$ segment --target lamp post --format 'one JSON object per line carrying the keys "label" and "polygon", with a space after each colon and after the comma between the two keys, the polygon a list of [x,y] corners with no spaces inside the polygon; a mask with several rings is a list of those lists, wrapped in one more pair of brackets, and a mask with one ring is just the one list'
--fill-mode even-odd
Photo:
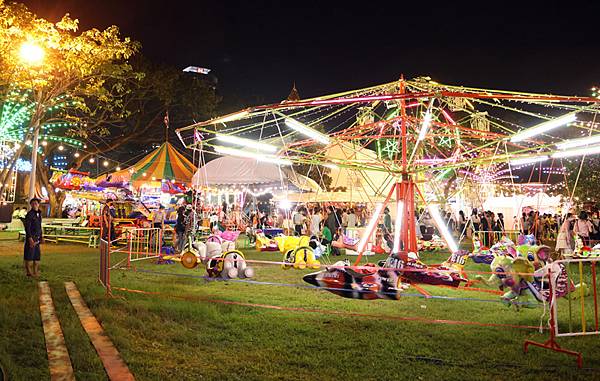
{"label": "lamp post", "polygon": [[[31,42],[25,42],[20,46],[19,54],[22,62],[29,66],[37,66],[42,63],[45,54],[43,48],[36,44]],[[35,197],[36,172],[37,168],[37,155],[39,135],[39,120],[36,112],[35,119],[35,123],[33,127],[32,152],[31,155],[31,166],[29,190],[29,199]],[[36,99],[36,111],[39,106],[39,99]]]}

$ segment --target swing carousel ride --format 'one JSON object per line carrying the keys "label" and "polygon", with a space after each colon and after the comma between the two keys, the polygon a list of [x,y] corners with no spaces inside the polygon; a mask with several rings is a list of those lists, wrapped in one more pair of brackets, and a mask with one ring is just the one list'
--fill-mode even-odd
{"label": "swing carousel ride", "polygon": [[[397,299],[401,290],[399,278],[414,283],[438,284],[456,287],[466,280],[462,268],[469,254],[461,250],[447,228],[440,211],[449,199],[485,183],[514,184],[517,174],[537,166],[562,167],[562,160],[600,153],[600,135],[595,132],[600,126],[596,119],[600,110],[599,99],[590,97],[563,96],[483,89],[437,83],[426,76],[409,80],[404,79],[381,85],[303,100],[288,100],[275,104],[250,107],[234,113],[178,129],[177,134],[184,145],[201,156],[205,153],[251,158],[283,167],[308,166],[319,174],[342,168],[355,174],[380,173],[384,180],[376,183],[364,182],[370,188],[372,214],[362,235],[353,247],[358,254],[354,264],[341,262],[304,277],[305,281],[346,297]],[[433,267],[423,264],[418,258],[416,217],[420,209],[426,210],[437,226],[452,255],[443,265]],[[390,257],[378,265],[364,265],[363,255],[386,205],[392,206],[395,216]],[[505,254],[513,257],[506,265],[531,273],[548,255],[536,253],[529,260],[534,266],[518,262],[518,250],[509,249]],[[327,155],[333,147],[340,147],[345,157]],[[499,261],[492,255],[487,262],[496,272]],[[359,284],[362,292],[355,292]],[[376,155],[363,155],[366,151]]]}

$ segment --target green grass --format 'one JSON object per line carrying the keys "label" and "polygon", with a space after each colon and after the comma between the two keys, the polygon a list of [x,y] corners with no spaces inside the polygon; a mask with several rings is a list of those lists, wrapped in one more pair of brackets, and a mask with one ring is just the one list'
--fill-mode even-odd
{"label": "green grass", "polygon": [[[77,378],[81,380],[106,380],[104,371],[65,294],[63,281],[73,280],[138,380],[328,380],[333,379],[356,380],[441,379],[445,380],[548,379],[596,379],[597,369],[576,369],[574,358],[533,347],[528,355],[521,353],[524,339],[546,340],[547,335],[525,330],[391,320],[390,317],[415,317],[523,325],[539,325],[542,310],[538,308],[514,309],[499,303],[427,299],[407,296],[398,301],[344,299],[327,292],[279,285],[262,285],[234,282],[208,282],[199,278],[176,276],[175,274],[204,276],[204,269],[186,270],[179,265],[157,265],[142,261],[137,269],[168,273],[159,275],[130,271],[112,271],[112,286],[160,292],[161,296],[136,294],[114,291],[114,298],[107,298],[97,283],[98,251],[79,246],[46,244],[43,248],[43,277],[49,281]],[[21,275],[21,243],[0,241],[0,361],[12,380],[41,380],[49,378],[43,335],[38,308],[36,282]],[[255,265],[257,281],[302,285],[301,276],[307,271],[283,270],[277,266]],[[592,368],[600,363],[600,344],[597,337],[559,339],[562,346],[584,352],[584,366]],[[222,300],[339,312],[343,314],[277,310],[218,303],[209,301]],[[425,287],[431,294],[497,300],[495,295],[431,287]],[[279,254],[244,251],[249,258],[280,260]],[[444,258],[444,254],[425,254],[426,260],[435,263]],[[381,315],[377,318],[350,316],[351,313]],[[487,266],[469,264],[469,268],[488,270]]]}

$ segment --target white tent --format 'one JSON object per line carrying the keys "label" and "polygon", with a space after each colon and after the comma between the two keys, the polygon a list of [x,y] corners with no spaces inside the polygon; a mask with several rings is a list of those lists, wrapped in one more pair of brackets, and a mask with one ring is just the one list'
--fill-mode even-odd
{"label": "white tent", "polygon": [[355,191],[353,192],[350,191],[346,192],[318,192],[285,194],[281,193],[275,198],[280,201],[285,200],[295,203],[318,202],[335,202],[346,203],[350,202],[357,203],[367,203],[383,202],[386,197],[368,195],[363,192]]}
{"label": "white tent", "polygon": [[287,187],[291,185],[292,187],[302,191],[313,192],[318,192],[322,190],[315,181],[305,176],[297,174],[291,170],[271,163],[260,162],[254,159],[231,156],[224,156],[213,160],[198,169],[193,177],[192,181],[194,188],[213,187],[230,187],[243,186],[251,188],[259,186],[263,188],[270,187]]}

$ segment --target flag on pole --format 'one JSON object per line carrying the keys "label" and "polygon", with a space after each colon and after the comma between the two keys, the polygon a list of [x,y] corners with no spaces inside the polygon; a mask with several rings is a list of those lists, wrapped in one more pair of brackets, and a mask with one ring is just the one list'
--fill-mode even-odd
{"label": "flag on pole", "polygon": [[199,74],[208,74],[211,70],[211,69],[193,66],[189,66],[184,69],[183,68],[183,72],[191,72]]}
{"label": "flag on pole", "polygon": [[167,110],[164,117],[164,123],[167,129],[169,128],[169,115],[168,110]]}

